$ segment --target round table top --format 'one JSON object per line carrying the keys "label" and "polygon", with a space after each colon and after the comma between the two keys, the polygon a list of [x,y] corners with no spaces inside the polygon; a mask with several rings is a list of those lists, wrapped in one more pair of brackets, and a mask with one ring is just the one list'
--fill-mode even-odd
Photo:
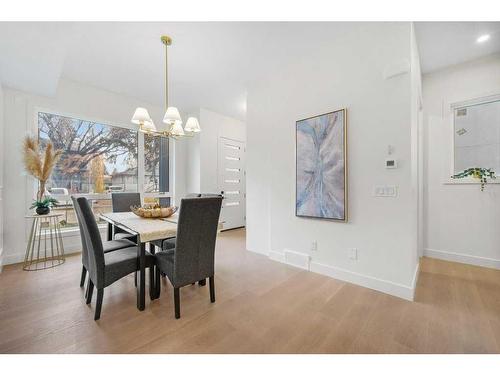
{"label": "round table top", "polygon": [[57,213],[51,212],[49,214],[43,215],[34,214],[30,215],[26,215],[25,218],[39,218],[56,217],[62,216],[65,214],[61,213]]}

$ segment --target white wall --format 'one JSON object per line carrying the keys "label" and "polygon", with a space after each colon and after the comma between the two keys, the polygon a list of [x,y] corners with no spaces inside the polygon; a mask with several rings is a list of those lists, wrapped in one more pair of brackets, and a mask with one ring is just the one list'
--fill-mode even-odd
{"label": "white wall", "polygon": [[200,126],[202,130],[189,145],[188,152],[189,152],[187,192],[195,193],[199,192],[208,193],[219,193],[217,176],[218,166],[218,141],[219,137],[223,137],[244,142],[246,141],[246,130],[245,123],[241,121],[215,112],[207,109],[201,108],[198,115]]}
{"label": "white wall", "polygon": [[[32,179],[26,176],[23,170],[21,151],[22,140],[27,133],[36,131],[35,114],[37,109],[49,110],[121,126],[133,126],[130,122],[131,115],[136,107],[141,106],[148,108],[150,115],[159,122],[163,115],[163,109],[141,101],[137,99],[117,94],[67,80],[61,80],[55,97],[44,97],[4,88],[5,123],[10,125],[5,127],[4,139],[8,141],[3,149],[4,153],[5,172],[4,197],[4,210],[7,214],[4,235],[4,264],[12,263],[21,261],[25,251],[28,228],[24,217],[34,195],[34,184]],[[185,165],[186,145],[173,142],[175,156],[174,161],[175,180],[174,193],[183,196],[186,182]],[[65,237],[65,248],[67,252],[80,250],[80,242],[77,231],[73,236]]]}
{"label": "white wall", "polygon": [[412,23],[411,34],[411,74],[410,72],[411,80],[411,191],[412,195],[410,216],[415,221],[412,223],[414,239],[411,242],[414,247],[412,248],[417,263],[423,251],[424,234],[423,211],[423,132],[422,109],[422,83],[419,54],[414,27]]}
{"label": "white wall", "polygon": [[3,261],[3,236],[4,238],[3,229],[3,181],[4,159],[4,139],[3,135],[4,131],[4,114],[3,95],[3,91],[2,86],[0,81],[0,272],[2,271]]}
{"label": "white wall", "polygon": [[[409,72],[385,79],[383,74],[394,70],[393,66],[411,65],[411,23],[369,23],[365,24],[344,24],[341,37],[333,32],[326,47],[311,50],[309,54],[256,83],[249,89],[247,103],[247,249],[268,255],[277,260],[285,261],[285,251],[290,250],[311,256],[310,270],[322,273],[409,299],[413,298],[414,281],[417,268],[414,202],[415,194],[412,178],[412,82]],[[295,217],[295,120],[347,107],[348,157],[348,192],[349,220],[345,223]],[[381,198],[372,196],[373,186],[382,184],[397,185],[399,189],[398,198]],[[399,164],[399,169],[384,169],[388,145],[393,145]],[[350,260],[348,256],[350,247],[358,249],[358,260]],[[317,241],[318,251],[310,251],[312,241]]]}
{"label": "white wall", "polygon": [[425,211],[426,232],[425,255],[492,267],[500,268],[500,185],[496,184],[487,185],[483,193],[477,184],[445,184],[451,174],[452,142],[452,124],[450,104],[456,102],[500,93],[500,54],[425,75],[423,79],[423,96],[425,120],[426,168],[425,176],[427,185]]}

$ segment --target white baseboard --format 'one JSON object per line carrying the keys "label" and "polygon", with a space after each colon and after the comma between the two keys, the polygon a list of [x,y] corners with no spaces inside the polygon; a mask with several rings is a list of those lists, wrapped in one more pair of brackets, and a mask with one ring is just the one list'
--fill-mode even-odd
{"label": "white baseboard", "polygon": [[411,299],[413,301],[419,277],[420,271],[420,262],[418,262],[416,266],[412,282],[411,287],[411,288],[413,292]]}
{"label": "white baseboard", "polygon": [[[78,231],[74,231],[72,232],[63,232],[62,236],[63,238],[64,252],[69,255],[70,254],[81,252],[81,243],[80,236]],[[11,253],[4,248],[3,264],[4,266],[23,262],[24,260],[26,248],[26,242],[22,248],[18,248],[14,249],[15,253]],[[106,234],[106,228],[100,228],[101,237],[105,240]]]}
{"label": "white baseboard", "polygon": [[269,251],[269,253],[268,255],[270,259],[278,262],[285,263],[285,257],[284,253],[275,251]]}
{"label": "white baseboard", "polygon": [[[25,252],[21,252],[23,253],[18,253],[6,255],[3,260],[3,266],[9,265],[12,264],[20,263],[24,262]],[[65,244],[64,248],[64,252],[66,256],[67,255],[81,252],[81,245],[67,246]]]}
{"label": "white baseboard", "polygon": [[[415,289],[413,285],[409,286],[378,278],[354,272],[340,268],[326,265],[314,262],[311,262],[311,271],[317,273],[354,284],[395,296],[406,300],[413,301]],[[418,273],[418,265],[415,274],[416,276]]]}
{"label": "white baseboard", "polygon": [[496,269],[500,269],[500,259],[496,259],[476,256],[458,253],[447,251],[431,249],[424,249],[424,256],[450,261],[484,267]]}
{"label": "white baseboard", "polygon": [[285,249],[283,253],[284,259],[284,263],[288,264],[292,266],[306,270],[310,270],[310,266],[311,258],[308,254]]}
{"label": "white baseboard", "polygon": [[[308,268],[309,271],[347,282],[395,296],[406,300],[413,301],[419,274],[419,264],[417,264],[413,277],[411,285],[405,285],[382,279],[358,273],[337,267],[322,264],[317,262],[311,261]],[[286,252],[270,251],[268,255],[270,259],[292,266],[304,269],[306,268],[287,262],[286,257]]]}

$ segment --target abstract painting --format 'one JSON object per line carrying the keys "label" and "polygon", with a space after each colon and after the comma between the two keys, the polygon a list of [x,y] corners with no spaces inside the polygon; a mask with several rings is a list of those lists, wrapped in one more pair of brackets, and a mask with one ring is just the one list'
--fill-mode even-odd
{"label": "abstract painting", "polygon": [[347,221],[346,182],[346,109],[336,111],[302,120],[296,122],[296,216],[330,219],[343,221]]}

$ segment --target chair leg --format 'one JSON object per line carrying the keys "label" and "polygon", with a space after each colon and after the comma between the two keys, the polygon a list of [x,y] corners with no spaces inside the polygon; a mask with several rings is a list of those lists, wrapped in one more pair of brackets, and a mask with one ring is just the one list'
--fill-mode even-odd
{"label": "chair leg", "polygon": [[85,266],[82,266],[82,271],[81,276],[80,287],[83,287],[85,282],[86,274],[87,270],[86,270]]}
{"label": "chair leg", "polygon": [[215,287],[214,276],[210,276],[209,279],[210,297],[211,304],[215,302]]}
{"label": "chair leg", "polygon": [[89,278],[87,286],[86,299],[86,304],[90,304],[91,303],[94,286],[93,282]]}
{"label": "chair leg", "polygon": [[175,314],[175,318],[178,319],[180,318],[180,299],[179,288],[174,288],[174,296]]}
{"label": "chair leg", "polygon": [[199,280],[198,284],[200,285],[198,286],[205,286],[206,284],[206,279],[201,279],[203,280]]}
{"label": "chair leg", "polygon": [[150,299],[153,300],[157,298],[156,296],[155,277],[155,273],[154,266],[150,266],[148,271],[149,275],[149,289]]}
{"label": "chair leg", "polygon": [[155,266],[155,284],[156,294],[156,298],[160,298],[161,288],[160,271],[158,266]]}
{"label": "chair leg", "polygon": [[137,287],[137,271],[135,271],[134,276],[134,286]]}
{"label": "chair leg", "polygon": [[98,289],[97,292],[97,296],[95,312],[94,320],[99,320],[100,318],[100,317],[102,306],[103,297],[104,289]]}

